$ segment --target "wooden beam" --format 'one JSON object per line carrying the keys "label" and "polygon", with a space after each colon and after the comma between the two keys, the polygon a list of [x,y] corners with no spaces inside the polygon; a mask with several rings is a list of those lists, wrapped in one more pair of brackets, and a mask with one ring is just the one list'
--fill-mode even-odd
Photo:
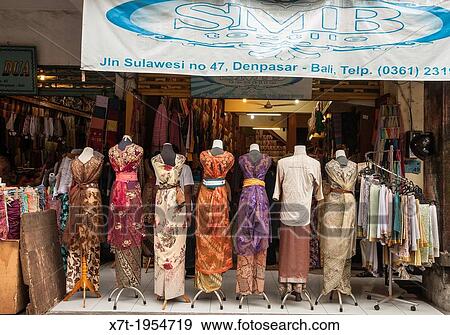
{"label": "wooden beam", "polygon": [[20,101],[28,103],[41,107],[47,108],[74,115],[86,118],[91,119],[92,116],[84,112],[79,111],[74,109],[63,106],[46,101],[38,99],[33,97],[19,96],[10,96],[10,98]]}

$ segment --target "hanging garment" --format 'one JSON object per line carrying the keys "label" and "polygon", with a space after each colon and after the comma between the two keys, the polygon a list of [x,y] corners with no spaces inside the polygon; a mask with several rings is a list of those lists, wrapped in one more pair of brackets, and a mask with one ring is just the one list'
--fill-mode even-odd
{"label": "hanging garment", "polygon": [[234,162],[234,158],[231,153],[226,151],[218,155],[214,155],[209,151],[203,151],[200,156],[200,161],[204,170],[203,183],[200,189],[197,202],[196,213],[197,224],[196,239],[196,273],[195,284],[197,288],[205,292],[211,292],[220,288],[222,284],[222,274],[232,267],[232,247],[231,234],[229,222],[229,200],[225,184],[225,177],[228,172],[233,166]]}
{"label": "hanging garment", "polygon": [[267,172],[272,163],[272,159],[263,153],[258,161],[252,162],[250,154],[244,154],[239,159],[239,164],[245,178],[239,203],[238,216],[238,225],[236,235],[236,251],[238,256],[236,293],[244,295],[253,294],[262,294],[264,290],[264,286],[266,255],[270,237],[270,232],[269,201],[266,193],[264,179]]}
{"label": "hanging garment", "polygon": [[370,185],[369,198],[369,221],[367,239],[371,242],[377,242],[377,237],[379,217],[379,203],[381,186],[375,183],[375,182]]}
{"label": "hanging garment", "polygon": [[158,108],[156,112],[154,123],[152,142],[152,152],[161,151],[163,144],[167,142],[168,132],[168,127],[169,121],[167,109],[163,103],[161,103]]}
{"label": "hanging garment", "polygon": [[68,247],[69,253],[67,264],[67,270],[66,289],[68,293],[73,289],[75,284],[81,278],[81,266],[82,256],[86,257],[88,269],[88,276],[92,283],[96,291],[99,291],[100,246],[103,224],[102,203],[100,191],[98,187],[98,182],[102,169],[104,156],[96,151],[90,160],[85,163],[81,162],[78,157],[71,162],[71,171],[73,178],[73,185],[70,191],[69,198],[70,209],[69,210],[69,219],[63,234],[63,242]]}
{"label": "hanging garment", "polygon": [[333,290],[337,290],[342,293],[347,295],[351,294],[351,287],[350,283],[351,273],[351,257],[355,255],[356,247],[356,202],[353,193],[358,174],[356,162],[348,161],[347,166],[341,166],[337,160],[331,160],[325,167],[329,179],[331,190],[329,194],[325,197],[324,208],[324,214],[321,229],[321,249],[323,258],[324,270],[323,285],[322,294],[328,294]]}
{"label": "hanging garment", "polygon": [[109,157],[111,165],[116,174],[116,179],[113,184],[110,199],[110,204],[108,241],[111,245],[116,256],[116,280],[119,287],[136,287],[140,285],[141,279],[141,245],[144,234],[143,227],[142,205],[141,190],[137,175],[137,171],[142,160],[143,152],[143,148],[133,143],[127,146],[122,151],[117,144],[109,150]]}
{"label": "hanging garment", "polygon": [[437,212],[436,205],[432,204],[434,205],[430,205],[430,218],[431,222],[432,238],[433,249],[434,257],[440,257],[440,251],[439,236],[438,227]]}
{"label": "hanging garment", "polygon": [[152,158],[152,162],[158,182],[158,190],[156,195],[154,251],[155,251],[155,294],[168,300],[184,295],[185,283],[184,279],[185,271],[185,256],[187,223],[186,222],[186,209],[184,201],[180,199],[180,194],[183,194],[180,184],[180,177],[183,167],[185,161],[185,157],[177,154],[174,167],[166,164],[160,154]]}

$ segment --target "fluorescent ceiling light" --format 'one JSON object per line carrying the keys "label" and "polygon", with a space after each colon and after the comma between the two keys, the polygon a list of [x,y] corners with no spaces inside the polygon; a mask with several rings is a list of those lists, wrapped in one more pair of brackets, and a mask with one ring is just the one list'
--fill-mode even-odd
{"label": "fluorescent ceiling light", "polygon": [[251,129],[256,130],[280,130],[283,128],[277,127],[254,127]]}
{"label": "fluorescent ceiling light", "polygon": [[248,113],[245,115],[253,117],[256,116],[280,116],[283,114],[279,113]]}

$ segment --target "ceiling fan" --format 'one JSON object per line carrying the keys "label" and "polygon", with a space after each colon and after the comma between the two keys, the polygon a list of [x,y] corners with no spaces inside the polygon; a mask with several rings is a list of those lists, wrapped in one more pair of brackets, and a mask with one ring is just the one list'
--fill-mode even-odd
{"label": "ceiling fan", "polygon": [[277,104],[273,104],[269,101],[271,100],[267,100],[267,101],[265,104],[256,102],[248,102],[255,105],[261,106],[261,108],[267,109],[271,109],[275,107],[293,106],[297,104],[295,103],[289,103]]}

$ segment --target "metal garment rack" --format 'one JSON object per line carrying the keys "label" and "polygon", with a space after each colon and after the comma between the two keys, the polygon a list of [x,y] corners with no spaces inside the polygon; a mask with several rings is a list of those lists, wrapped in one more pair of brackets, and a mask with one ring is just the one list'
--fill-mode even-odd
{"label": "metal garment rack", "polygon": [[[383,295],[370,292],[366,292],[367,294],[367,299],[370,300],[374,297],[379,299],[374,306],[374,310],[380,310],[380,305],[384,303],[396,301],[397,302],[403,303],[411,306],[411,311],[416,311],[416,307],[420,304],[399,298],[405,292],[398,293],[394,295],[393,290],[393,281],[392,258],[392,252],[390,248],[388,248],[389,257],[388,270],[388,295]],[[412,181],[389,170],[377,164],[368,158],[368,154],[375,152],[369,152],[365,154],[367,162],[375,166],[379,169],[392,175],[398,179],[408,183],[412,183]],[[384,152],[392,152],[392,145],[390,150]]]}

